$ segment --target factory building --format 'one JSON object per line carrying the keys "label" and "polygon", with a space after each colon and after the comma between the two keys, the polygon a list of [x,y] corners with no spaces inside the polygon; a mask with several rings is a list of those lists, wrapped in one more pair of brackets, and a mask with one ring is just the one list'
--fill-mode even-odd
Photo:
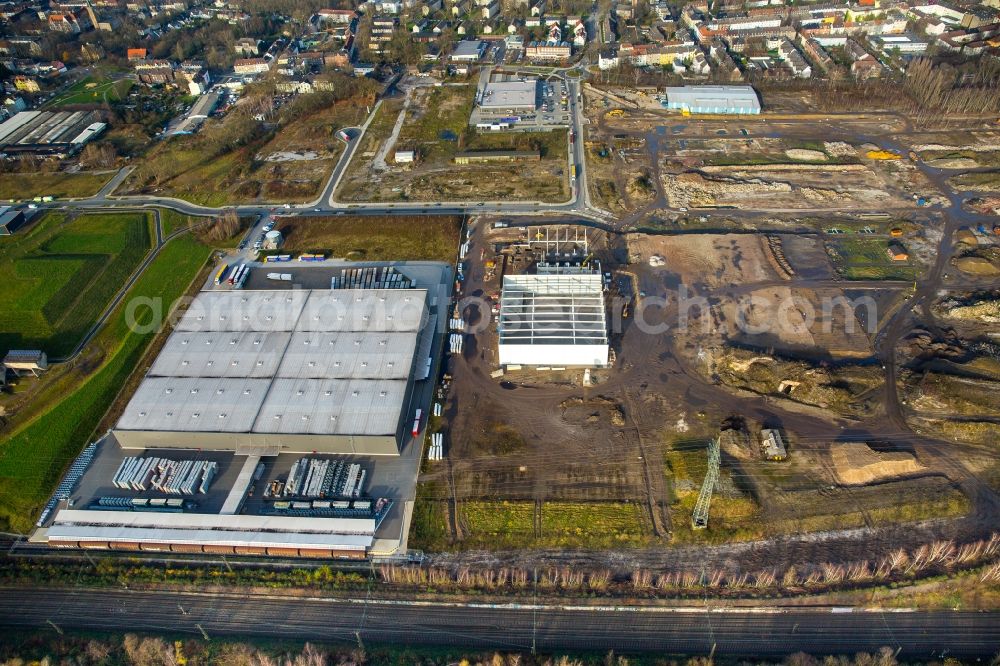
{"label": "factory building", "polygon": [[693,86],[667,87],[663,105],[667,108],[688,113],[741,115],[756,115],[761,113],[760,102],[754,89],[749,86],[730,86],[703,85]]}
{"label": "factory building", "polygon": [[421,335],[433,335],[433,327],[425,327],[426,289],[347,289],[343,290],[215,291],[201,293],[182,317],[114,428],[114,435],[123,448],[161,447],[213,450],[343,453],[396,456],[413,415],[407,411]]}
{"label": "factory building", "polygon": [[499,363],[505,366],[513,365],[559,367],[602,367],[607,365],[609,351],[605,308],[601,274],[588,272],[504,275],[501,297],[499,323]]}
{"label": "factory building", "polygon": [[534,112],[537,106],[537,79],[529,79],[524,81],[514,81],[492,82],[487,84],[482,93],[479,104],[480,108],[484,114],[497,115],[510,115],[529,114]]}
{"label": "factory building", "polygon": [[35,540],[62,548],[334,559],[357,559],[403,553],[421,459],[425,415],[433,389],[433,356],[442,339],[436,325],[452,271],[444,264],[413,262],[400,271],[394,266],[322,265],[285,268],[300,286],[278,280],[285,288],[241,289],[218,285],[200,293],[181,316],[115,426],[74,460],[36,523]]}
{"label": "factory building", "polygon": [[0,125],[0,152],[9,154],[20,153],[32,153],[42,155],[68,155],[77,152],[106,129],[106,124],[100,121],[99,113],[92,111],[60,112],[32,111],[21,111]]}

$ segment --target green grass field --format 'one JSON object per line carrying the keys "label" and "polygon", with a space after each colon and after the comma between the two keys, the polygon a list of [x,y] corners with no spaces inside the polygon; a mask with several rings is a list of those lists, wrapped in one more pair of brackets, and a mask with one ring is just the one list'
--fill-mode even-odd
{"label": "green grass field", "polygon": [[648,545],[652,537],[652,532],[642,508],[631,502],[610,502],[588,503],[546,501],[541,504],[540,534],[535,535],[535,503],[526,501],[468,501],[460,503],[460,518],[466,534],[460,548],[578,548],[599,549]]}
{"label": "green grass field", "polygon": [[96,81],[91,77],[86,77],[61,93],[51,100],[45,107],[50,108],[72,105],[115,103],[125,98],[134,83],[128,79],[122,79],[115,81]]}
{"label": "green grass field", "polygon": [[70,220],[63,213],[49,213],[25,232],[0,240],[0,278],[6,287],[0,294],[0,348],[41,348],[52,358],[59,358],[71,351],[151,249],[150,217],[147,213],[85,214]]}
{"label": "green grass field", "polygon": [[912,259],[898,262],[890,259],[887,253],[888,242],[884,239],[863,237],[844,237],[828,243],[828,250],[838,271],[846,278],[853,280],[893,279],[910,280],[915,278],[919,270]]}
{"label": "green grass field", "polygon": [[427,96],[426,105],[421,109],[419,118],[414,118],[416,105],[411,106],[395,147],[397,149],[418,149],[425,160],[440,157],[450,159],[458,145],[456,140],[442,140],[442,133],[449,133],[456,138],[462,135],[467,128],[475,94],[475,85],[433,88]]}
{"label": "green grass field", "polygon": [[90,172],[68,173],[63,172],[43,173],[0,173],[0,199],[6,200],[23,201],[30,200],[38,196],[52,196],[58,198],[81,198],[95,195],[113,176],[115,172]]}
{"label": "green grass field", "polygon": [[[93,437],[96,428],[130,374],[134,370],[155,333],[136,333],[126,324],[125,305],[131,298],[142,297],[161,300],[165,314],[170,304],[183,295],[210,255],[211,249],[187,234],[169,242],[129,292],[128,296],[88,347],[103,350],[101,364],[82,382],[65,391],[50,408],[24,423],[16,423],[0,442],[0,530],[28,531],[64,470],[80,451]],[[140,325],[154,316],[148,311],[137,313]]]}
{"label": "green grass field", "polygon": [[335,257],[372,261],[391,260],[432,260],[452,263],[456,258],[461,220],[456,216],[393,216],[379,217],[340,216],[336,217],[302,217],[293,219],[279,218],[277,227],[286,238],[282,251],[304,252],[321,251],[331,253]]}

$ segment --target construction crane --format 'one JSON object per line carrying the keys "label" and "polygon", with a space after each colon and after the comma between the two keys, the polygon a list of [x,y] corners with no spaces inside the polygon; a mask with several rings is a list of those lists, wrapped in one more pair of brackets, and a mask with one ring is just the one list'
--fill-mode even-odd
{"label": "construction crane", "polygon": [[704,529],[708,527],[709,512],[712,495],[718,481],[721,460],[720,447],[720,440],[718,437],[710,442],[708,449],[708,464],[706,473],[692,516],[692,529]]}

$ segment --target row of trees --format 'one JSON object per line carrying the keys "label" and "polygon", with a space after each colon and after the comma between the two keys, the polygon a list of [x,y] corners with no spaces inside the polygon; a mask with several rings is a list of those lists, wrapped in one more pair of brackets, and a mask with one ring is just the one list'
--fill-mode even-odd
{"label": "row of trees", "polygon": [[949,540],[938,541],[909,550],[900,548],[879,559],[840,563],[803,563],[782,569],[776,567],[755,572],[728,571],[719,567],[658,573],[637,569],[628,578],[616,577],[607,569],[585,572],[569,567],[552,567],[531,571],[519,568],[479,569],[460,568],[455,571],[432,567],[407,567],[384,565],[378,570],[382,580],[392,584],[408,586],[491,591],[537,589],[552,591],[603,593],[611,592],[622,595],[668,593],[703,593],[706,588],[716,591],[790,593],[911,579],[933,572],[944,572],[987,562],[980,576],[983,582],[1000,582],[1000,533],[988,538],[959,545]]}
{"label": "row of trees", "polygon": [[[192,639],[170,641],[158,636],[145,636],[129,633],[120,638],[83,638],[72,635],[55,638],[51,636],[30,641],[11,641],[13,648],[5,652],[23,651],[24,656],[9,656],[1,662],[3,666],[49,666],[60,663],[83,666],[123,663],[132,666],[197,666],[212,664],[219,666],[365,666],[369,664],[402,664],[428,666],[577,666],[600,664],[607,666],[630,666],[632,659],[609,652],[596,660],[592,657],[584,661],[565,656],[537,655],[515,652],[477,651],[473,648],[457,649],[410,649],[403,645],[369,650],[349,646],[331,647],[307,642],[299,649],[260,648],[247,642],[205,641]],[[877,652],[819,658],[801,653],[791,655],[784,660],[769,662],[786,666],[897,666],[896,652],[885,646]],[[713,666],[712,658],[700,657],[657,658],[656,663],[666,666]],[[39,646],[47,654],[38,658]]]}

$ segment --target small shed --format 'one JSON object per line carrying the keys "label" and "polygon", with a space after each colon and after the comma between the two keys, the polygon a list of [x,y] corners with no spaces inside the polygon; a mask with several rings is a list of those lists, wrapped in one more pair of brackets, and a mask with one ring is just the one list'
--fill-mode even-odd
{"label": "small shed", "polygon": [[779,431],[775,429],[765,429],[761,431],[763,455],[767,460],[780,461],[787,459],[787,451]]}
{"label": "small shed", "polygon": [[0,236],[12,234],[25,223],[26,219],[22,210],[5,210],[0,215]]}
{"label": "small shed", "polygon": [[19,376],[23,372],[30,372],[36,376],[47,369],[47,355],[42,350],[9,350],[4,358],[3,365],[5,369],[13,372]]}

